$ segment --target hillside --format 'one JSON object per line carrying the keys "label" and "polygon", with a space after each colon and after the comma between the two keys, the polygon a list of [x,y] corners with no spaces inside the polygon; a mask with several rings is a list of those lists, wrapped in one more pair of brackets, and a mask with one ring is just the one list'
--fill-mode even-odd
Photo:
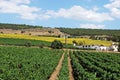
{"label": "hillside", "polygon": [[63,35],[63,33],[69,34],[73,36],[78,36],[89,35],[87,36],[96,35],[101,35],[116,36],[120,36],[120,29],[118,30],[101,29],[88,29],[74,28],[46,28],[42,26],[27,25],[25,24],[14,24],[0,23],[0,32],[3,33],[14,33],[18,34],[22,33],[26,34],[30,34],[32,33],[34,35],[56,35],[54,36],[58,35],[56,36],[61,35]]}
{"label": "hillside", "polygon": [[60,29],[49,28],[45,28],[42,26],[35,26],[31,25],[19,24],[7,24],[3,23],[5,24],[1,23],[0,24],[0,33],[5,34],[24,34],[28,35],[41,36],[58,36],[62,35],[60,36],[65,35],[63,33],[58,30]]}
{"label": "hillside", "polygon": [[119,30],[115,30],[103,29],[88,29],[74,28],[58,28],[60,31],[74,36],[88,35],[92,36],[90,35],[103,35],[116,36],[120,36],[120,28]]}
{"label": "hillside", "polygon": [[0,33],[5,34],[24,34],[28,35],[41,36],[54,36],[65,35],[57,29],[45,28],[31,28],[29,29],[20,29],[16,30],[12,29],[0,29]]}
{"label": "hillside", "polygon": [[76,37],[83,38],[87,38],[95,40],[106,40],[111,41],[111,40],[115,42],[118,42],[120,37],[120,30],[111,30],[103,29],[105,30],[101,29],[89,29],[73,28],[48,28],[41,26],[26,25],[24,24],[12,24],[0,23],[0,33],[3,34],[22,34],[36,36],[42,36],[57,37],[64,37],[66,35],[73,38]]}

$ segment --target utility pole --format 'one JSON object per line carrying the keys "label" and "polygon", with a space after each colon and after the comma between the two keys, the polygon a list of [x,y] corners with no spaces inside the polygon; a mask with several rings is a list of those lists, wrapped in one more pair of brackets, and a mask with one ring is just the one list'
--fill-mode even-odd
{"label": "utility pole", "polygon": [[67,35],[65,33],[65,48],[67,44]]}

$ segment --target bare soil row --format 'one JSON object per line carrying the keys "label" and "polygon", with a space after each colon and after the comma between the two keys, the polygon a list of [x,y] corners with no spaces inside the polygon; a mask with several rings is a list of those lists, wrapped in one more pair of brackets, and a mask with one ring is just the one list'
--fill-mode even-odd
{"label": "bare soil row", "polygon": [[[59,61],[59,62],[55,69],[51,75],[49,79],[50,80],[58,80],[58,76],[62,67],[63,62],[65,53],[64,52],[60,60]],[[69,76],[68,75],[69,79],[70,80],[74,80],[74,78],[72,72],[73,70],[72,69],[71,60],[69,55],[69,51],[68,53],[67,56],[68,54],[67,60],[68,58],[68,64]]]}

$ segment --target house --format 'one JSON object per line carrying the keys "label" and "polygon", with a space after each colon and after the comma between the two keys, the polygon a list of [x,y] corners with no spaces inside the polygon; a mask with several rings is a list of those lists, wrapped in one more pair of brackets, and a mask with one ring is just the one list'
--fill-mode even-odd
{"label": "house", "polygon": [[108,51],[109,49],[109,47],[104,46],[100,46],[96,48],[96,51]]}
{"label": "house", "polygon": [[113,42],[111,47],[110,45],[110,49],[111,49],[115,52],[119,51],[118,50],[118,44],[114,43]]}
{"label": "house", "polygon": [[73,44],[73,46],[79,49],[95,49],[100,46],[96,45],[79,45]]}
{"label": "house", "polygon": [[73,44],[73,46],[79,49],[93,49],[97,51],[112,51],[117,52],[118,50],[118,44],[114,44],[114,42],[111,46],[107,47],[108,46],[104,46],[92,45],[79,45]]}

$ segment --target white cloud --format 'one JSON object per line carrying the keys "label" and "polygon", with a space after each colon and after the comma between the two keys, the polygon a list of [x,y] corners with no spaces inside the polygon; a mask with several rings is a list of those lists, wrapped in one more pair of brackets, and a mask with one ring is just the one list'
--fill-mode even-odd
{"label": "white cloud", "polygon": [[96,6],[94,6],[93,9],[93,11],[98,11],[100,9]]}
{"label": "white cloud", "polygon": [[120,18],[120,0],[110,0],[111,3],[104,5],[104,7],[109,9],[111,13],[111,15],[117,18]]}
{"label": "white cloud", "polygon": [[[72,6],[71,8],[67,9],[62,8],[57,11],[51,10],[45,11],[47,10],[43,10],[40,8],[32,6],[29,6],[30,3],[31,5],[31,0],[0,0],[0,13],[15,14],[19,15],[20,17],[20,18],[29,20],[42,19],[57,18],[61,17],[64,18],[79,20],[83,20],[92,21],[100,22],[109,20],[113,20],[113,18],[108,14],[110,13],[106,13],[102,12],[100,13],[96,11],[98,11],[98,7],[94,7],[93,9],[89,10],[84,8],[80,6]],[[118,14],[119,17],[119,13],[120,13],[118,9],[113,9],[114,15],[114,13]]]}
{"label": "white cloud", "polygon": [[50,18],[51,18],[51,16],[46,14],[42,15],[44,14],[42,14],[38,16],[40,20],[46,20]]}
{"label": "white cloud", "polygon": [[54,11],[50,11],[52,10],[47,11],[47,14],[52,16],[55,17],[61,17],[73,19],[80,20],[84,20],[93,21],[100,22],[108,20],[113,20],[113,19],[108,13],[104,13],[103,11],[103,13],[99,13],[94,10],[98,10],[97,9],[97,7],[93,10],[88,10],[80,6],[74,6],[69,9],[66,9],[62,8],[56,12]]}
{"label": "white cloud", "polygon": [[105,27],[105,25],[101,25],[89,24],[80,24],[80,28],[93,29],[104,29]]}
{"label": "white cloud", "polygon": [[[30,3],[30,0],[6,0],[6,1],[9,1],[16,4],[29,4]],[[5,0],[4,0],[5,1]]]}
{"label": "white cloud", "polygon": [[[41,16],[39,15],[47,16],[43,14],[38,14],[38,12],[42,12],[42,9],[35,7],[27,6],[30,4],[30,0],[0,0],[0,13],[7,13],[11,14],[9,13],[14,14],[19,14],[22,19],[35,20],[33,19],[42,18],[38,16]],[[45,19],[47,18],[46,16]]]}

